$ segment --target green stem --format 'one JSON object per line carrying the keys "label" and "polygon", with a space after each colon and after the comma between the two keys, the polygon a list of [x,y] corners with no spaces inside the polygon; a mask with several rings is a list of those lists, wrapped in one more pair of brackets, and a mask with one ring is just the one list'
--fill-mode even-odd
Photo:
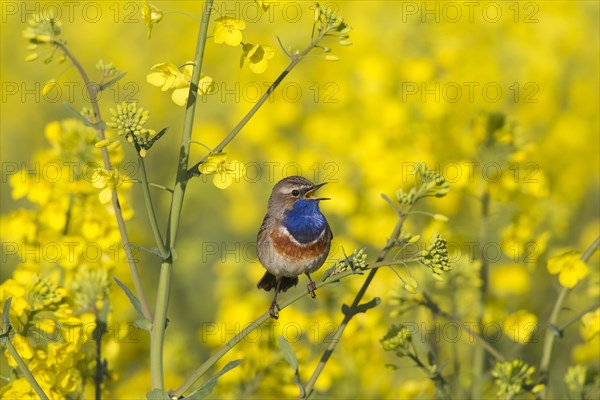
{"label": "green stem", "polygon": [[96,322],[96,328],[94,333],[94,337],[96,350],[95,358],[96,362],[95,369],[95,375],[94,379],[95,383],[95,399],[100,400],[102,396],[102,385],[104,374],[104,370],[102,360],[102,337],[106,331],[106,321],[102,320],[99,312],[98,308],[94,306],[94,311]]}
{"label": "green stem", "polygon": [[[117,223],[121,238],[121,242],[125,252],[136,295],[141,304],[144,317],[150,321],[154,319],[146,299],[134,256],[129,243],[129,239],[121,207],[116,190],[112,190],[112,203]],[[63,42],[57,41],[52,42],[60,47],[65,54],[71,61],[78,71],[87,89],[90,103],[97,121],[102,121],[100,109],[98,104],[97,93],[97,87],[92,84],[84,68]],[[107,148],[102,146],[101,151],[104,167],[108,171],[112,171],[112,166]],[[105,133],[103,128],[97,128],[99,140],[105,140]]]}
{"label": "green stem", "polygon": [[152,326],[151,332],[150,355],[150,367],[152,388],[157,389],[164,390],[163,357],[163,351],[164,339],[167,321],[167,317],[168,301],[170,293],[170,288],[172,265],[172,261],[168,260],[161,263],[159,283],[157,290],[156,309],[155,321]]}
{"label": "green stem", "polygon": [[189,94],[184,117],[179,162],[177,170],[176,182],[174,187],[167,231],[167,241],[171,250],[175,249],[176,238],[178,230],[188,177],[187,173],[191,140],[198,94],[198,87],[203,65],[203,59],[208,33],[208,28],[213,0],[207,0],[204,5],[202,20],[199,31],[194,60],[194,66],[191,77]]}
{"label": "green stem", "polygon": [[[483,315],[487,298],[489,268],[489,264],[484,250],[489,239],[489,211],[491,199],[489,191],[485,190],[481,199],[481,220],[479,244],[481,247],[480,261],[481,259],[480,276],[481,283],[480,292],[480,298],[479,305],[480,305],[478,322],[481,330],[483,323]],[[473,367],[474,372],[473,377],[473,383],[471,389],[471,398],[476,399],[481,397],[481,392],[483,383],[486,357],[484,346],[475,348],[474,352]]]}
{"label": "green stem", "polygon": [[150,347],[151,355],[151,381],[152,389],[164,390],[163,357],[163,348],[164,344],[173,260],[171,255],[174,250],[181,214],[187,181],[187,168],[191,138],[198,93],[198,84],[200,79],[209,23],[213,0],[207,0],[204,5],[201,24],[199,30],[191,79],[188,99],[184,119],[179,159],[175,186],[174,186],[169,218],[167,229],[168,257],[161,265],[155,311],[156,317],[152,326]]}
{"label": "green stem", "polygon": [[[555,330],[549,328],[555,326],[556,326],[558,317],[564,302],[570,290],[569,288],[563,287],[560,292],[552,310],[548,323],[548,327],[546,330],[542,353],[539,370],[540,370],[540,382],[545,384],[541,397],[544,399],[548,397],[549,381],[549,369],[554,340],[555,340],[556,336]],[[587,262],[592,255],[593,255],[600,245],[600,236],[596,238],[596,239],[581,256],[581,261]]]}
{"label": "green stem", "polygon": [[[239,122],[211,152],[210,154],[220,153],[236,136],[267,100],[284,79],[294,68],[318,43],[324,37],[323,33],[316,38],[301,52],[297,55],[294,55],[288,65],[280,74],[243,118]],[[208,157],[208,155],[198,162],[187,171],[189,178],[199,175],[198,168]]]}
{"label": "green stem", "polygon": [[[43,390],[29,369],[24,361],[18,353],[11,341],[9,335],[11,327],[10,328],[10,324],[7,328],[7,332],[2,335],[7,335],[0,340],[6,345],[7,349],[12,357],[16,362],[21,372],[39,397],[44,400],[48,400],[48,397]],[[7,301],[11,300],[9,298]]]}
{"label": "green stem", "polygon": [[168,257],[169,253],[164,243],[159,227],[150,192],[144,158],[138,155],[142,185],[142,189],[144,197],[147,212],[154,238],[163,259]]}
{"label": "green stem", "polygon": [[[215,364],[230,350],[251,333],[258,328],[265,322],[271,318],[269,313],[266,312],[250,323],[241,331],[220,348],[198,368],[174,391],[170,395],[174,397],[180,397],[210,368]],[[307,290],[298,290],[289,297],[283,297],[283,299],[278,299],[279,309],[282,310],[308,295]],[[316,283],[316,289],[330,285],[350,276],[359,275],[354,271],[348,270],[343,272],[330,276],[324,281]],[[383,262],[376,262],[368,265],[365,269],[373,270],[392,265],[404,265],[405,261],[387,261]]]}

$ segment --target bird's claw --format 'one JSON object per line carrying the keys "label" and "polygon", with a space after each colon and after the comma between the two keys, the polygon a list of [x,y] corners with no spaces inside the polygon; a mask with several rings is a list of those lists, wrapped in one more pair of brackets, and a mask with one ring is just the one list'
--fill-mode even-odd
{"label": "bird's claw", "polygon": [[311,281],[307,286],[308,292],[313,299],[316,298],[316,292],[315,294],[316,286],[316,285],[314,281]]}
{"label": "bird's claw", "polygon": [[279,305],[276,303],[272,303],[270,308],[269,309],[269,313],[272,319],[277,319],[279,318]]}

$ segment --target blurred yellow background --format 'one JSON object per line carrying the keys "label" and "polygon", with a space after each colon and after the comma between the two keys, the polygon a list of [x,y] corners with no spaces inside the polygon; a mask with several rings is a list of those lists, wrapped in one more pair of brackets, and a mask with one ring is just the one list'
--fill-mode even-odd
{"label": "blurred yellow background", "polygon": [[[416,215],[408,221],[409,232],[421,234],[426,243],[434,232],[441,232],[458,253],[452,274],[468,275],[475,255],[466,244],[478,241],[481,221],[478,197],[488,187],[491,194],[490,239],[502,253],[491,260],[489,320],[502,325],[507,317],[524,308],[538,317],[535,340],[522,349],[521,357],[536,366],[541,350],[544,326],[559,289],[557,279],[546,271],[546,259],[566,249],[583,250],[599,235],[599,3],[591,1],[484,1],[478,2],[344,1],[331,3],[352,27],[350,46],[329,45],[341,61],[326,61],[317,49],[295,69],[226,150],[228,157],[246,164],[246,176],[225,190],[215,188],[210,177],[194,179],[189,183],[177,248],[165,352],[167,387],[175,387],[213,351],[268,308],[271,297],[254,286],[264,271],[255,258],[254,242],[272,185],[284,176],[299,174],[316,182],[332,182],[322,192],[333,199],[321,206],[334,231],[334,244],[327,267],[356,248],[365,247],[373,260],[395,224],[395,215],[379,195],[410,186],[414,162],[424,162],[444,175],[455,189],[443,199],[428,200],[422,210],[447,215],[448,223]],[[65,100],[78,110],[85,105],[84,86],[70,63],[25,62],[27,41],[20,35],[32,13],[58,9],[63,21],[63,37],[92,77],[99,58],[128,74],[100,97],[100,106],[105,119],[116,103],[136,101],[150,112],[149,129],[170,129],[146,157],[151,181],[167,186],[173,185],[184,110],[173,103],[169,94],[145,82],[152,65],[168,61],[180,66],[193,58],[199,23],[176,10],[200,17],[203,3],[195,1],[151,2],[166,13],[149,38],[141,17],[141,1],[39,2],[2,1],[1,102],[2,215],[31,205],[26,199],[12,200],[8,177],[17,169],[35,169],[35,153],[50,146],[42,133],[49,122],[72,117],[61,104]],[[193,139],[213,148],[245,114],[289,62],[276,41],[300,50],[310,41],[313,2],[279,1],[259,17],[254,2],[215,1],[215,17],[233,16],[247,20],[243,41],[271,46],[276,52],[263,75],[239,68],[240,49],[208,41],[203,72],[214,79],[217,91],[198,103]],[[277,347],[277,336],[287,335],[299,357],[301,377],[307,380],[325,346],[324,341],[341,320],[340,305],[351,302],[363,279],[357,276],[343,281],[340,287],[319,291],[317,300],[305,299],[282,311],[280,319],[234,349],[223,361],[244,358],[244,364],[222,377],[214,393],[221,398],[297,396],[293,375]],[[378,344],[392,322],[426,323],[430,331],[436,322],[424,309],[398,315],[392,299],[403,286],[391,269],[381,270],[365,298],[382,297],[383,305],[353,319],[317,386],[319,396],[342,397],[431,398],[433,385],[407,361],[396,371],[384,366],[397,361]],[[107,383],[108,395],[117,398],[135,398],[149,390],[148,343],[146,332],[138,331],[131,342],[121,341],[108,363],[116,378]],[[475,321],[476,298],[468,279],[451,290],[447,283],[435,283],[421,265],[410,267],[420,286],[438,291],[439,301],[467,321]],[[481,122],[490,113],[504,113],[508,126],[499,141],[516,145],[510,157],[482,151],[485,135]],[[573,328],[555,350],[553,370],[559,377],[572,363],[597,363],[593,352],[586,357],[571,351],[584,341]],[[135,217],[127,223],[132,241],[150,248],[153,244],[140,189],[134,185],[131,190]],[[598,299],[598,256],[594,256],[584,285],[573,291],[568,307],[581,310]],[[451,375],[456,361],[464,366],[455,382],[469,387],[472,344],[465,340],[458,353],[441,353]],[[139,254],[142,278],[153,305],[159,265],[155,257]],[[115,287],[110,297],[115,321],[124,323],[136,319],[127,298]],[[161,226],[165,225],[170,199],[166,191],[152,191]],[[20,260],[4,254],[0,279],[7,280]],[[125,171],[137,173],[133,151],[127,148],[122,166]],[[56,78],[59,90],[49,98],[41,95],[41,89],[48,80]],[[127,266],[121,263],[110,273],[128,282]],[[508,352],[517,345],[505,337],[493,345]],[[207,151],[194,144],[191,160],[198,161]],[[555,396],[564,397],[566,388],[556,388]],[[533,248],[530,260],[522,255]]]}

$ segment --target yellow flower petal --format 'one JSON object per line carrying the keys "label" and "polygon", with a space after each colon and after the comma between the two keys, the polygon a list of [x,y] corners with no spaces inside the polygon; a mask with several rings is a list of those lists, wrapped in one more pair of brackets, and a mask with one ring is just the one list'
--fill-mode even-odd
{"label": "yellow flower petal", "polygon": [[187,103],[188,98],[189,94],[189,87],[182,87],[184,88],[175,89],[172,94],[171,97],[174,103],[180,106],[185,106]]}
{"label": "yellow flower petal", "polygon": [[110,202],[112,198],[112,191],[110,188],[106,187],[100,192],[99,197],[101,203],[106,204]]}
{"label": "yellow flower petal", "polygon": [[162,92],[177,86],[183,75],[175,65],[171,63],[159,63],[161,64],[156,64],[151,68],[152,72],[146,76],[147,82],[154,86],[161,87]]}
{"label": "yellow flower petal", "polygon": [[95,147],[97,148],[108,147],[106,146],[110,145],[110,141],[106,139],[104,139],[95,143]]}
{"label": "yellow flower petal", "polygon": [[226,169],[227,171],[228,176],[229,175],[236,180],[240,180],[243,176],[244,168],[244,164],[236,160],[232,160],[231,162],[227,163]]}
{"label": "yellow flower petal", "polygon": [[199,87],[198,92],[201,95],[205,95],[210,93],[214,91],[213,78],[209,76],[202,76],[200,80],[198,86]]}
{"label": "yellow flower petal", "polygon": [[208,161],[203,163],[198,167],[199,172],[204,175],[208,175],[213,174],[218,171],[218,166],[217,164],[213,162]]}
{"label": "yellow flower petal", "polygon": [[256,63],[251,63],[250,62],[249,67],[252,72],[256,74],[260,74],[264,72],[267,68],[267,64],[266,60],[262,60]]}
{"label": "yellow flower petal", "polygon": [[564,287],[568,288],[572,288],[582,279],[586,276],[589,272],[587,265],[579,260],[580,261],[570,264],[560,272],[559,277],[559,283]]}
{"label": "yellow flower petal", "polygon": [[56,80],[54,79],[52,79],[47,82],[44,85],[41,91],[41,95],[45,97],[47,96],[52,89],[58,86]]}
{"label": "yellow flower petal", "polygon": [[559,273],[563,267],[564,263],[561,258],[560,256],[556,257],[553,257],[549,259],[547,264],[547,268],[550,274],[554,275]]}
{"label": "yellow flower petal", "polygon": [[220,189],[224,189],[230,186],[233,181],[232,175],[227,174],[223,169],[222,172],[218,174],[215,174],[213,178],[213,183],[216,187]]}
{"label": "yellow flower petal", "polygon": [[248,64],[251,71],[257,74],[263,73],[267,69],[268,60],[273,58],[275,53],[273,49],[269,46],[258,45],[254,45],[250,43],[246,43],[243,47],[244,51],[241,57],[240,66],[242,67]]}

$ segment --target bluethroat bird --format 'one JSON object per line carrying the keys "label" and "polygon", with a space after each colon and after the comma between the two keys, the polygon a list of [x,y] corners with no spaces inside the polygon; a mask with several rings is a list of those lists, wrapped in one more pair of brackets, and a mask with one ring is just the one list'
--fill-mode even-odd
{"label": "bluethroat bird", "polygon": [[326,183],[316,185],[301,176],[291,176],[283,179],[274,186],[268,202],[268,210],[258,233],[257,242],[257,251],[259,260],[267,271],[257,284],[258,288],[267,291],[274,289],[275,293],[269,311],[271,317],[277,319],[279,307],[276,301],[278,293],[283,292],[298,284],[298,276],[305,273],[310,281],[307,287],[308,291],[312,298],[316,297],[315,291],[316,285],[309,274],[320,268],[328,256],[333,235],[325,218],[319,209],[319,202],[328,198],[315,197],[315,192]]}

